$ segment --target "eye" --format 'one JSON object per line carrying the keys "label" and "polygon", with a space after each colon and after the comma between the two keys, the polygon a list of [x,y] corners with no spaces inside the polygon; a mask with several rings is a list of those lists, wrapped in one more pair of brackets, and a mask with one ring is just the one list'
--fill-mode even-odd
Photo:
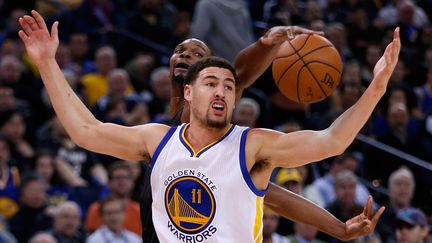
{"label": "eye", "polygon": [[233,89],[234,88],[230,85],[226,85],[225,88],[227,90],[228,90],[232,91]]}
{"label": "eye", "polygon": [[214,87],[217,86],[213,83],[207,83],[206,86],[210,87]]}
{"label": "eye", "polygon": [[203,56],[203,54],[198,52],[193,53],[196,54],[194,55],[200,58],[204,57]]}
{"label": "eye", "polygon": [[175,54],[179,54],[183,52],[182,51],[181,49],[175,49],[174,52]]}

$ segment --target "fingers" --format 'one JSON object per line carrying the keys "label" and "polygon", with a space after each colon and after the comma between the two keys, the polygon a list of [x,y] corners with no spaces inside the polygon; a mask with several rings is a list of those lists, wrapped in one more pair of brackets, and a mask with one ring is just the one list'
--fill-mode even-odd
{"label": "fingers", "polygon": [[46,23],[45,22],[41,15],[36,11],[34,10],[32,10],[31,13],[34,18],[36,21],[39,27],[39,28],[43,29],[47,29]]}
{"label": "fingers", "polygon": [[397,27],[394,32],[394,40],[400,40],[400,29],[401,28]]}
{"label": "fingers", "polygon": [[30,26],[24,19],[25,18],[20,17],[22,18],[19,18],[19,22],[24,32],[28,35],[32,32],[32,30]]}
{"label": "fingers", "polygon": [[394,54],[397,55],[398,55],[401,47],[400,34],[400,29],[401,28],[397,27],[394,32],[394,37],[393,44],[394,42],[396,46],[395,50],[396,49]]}
{"label": "fingers", "polygon": [[28,37],[24,31],[22,30],[21,29],[18,33],[18,34],[20,38],[23,42],[24,43],[26,43],[28,39]]}
{"label": "fingers", "polygon": [[23,17],[24,19],[33,31],[35,31],[39,29],[40,29],[34,18],[30,16],[26,15]]}
{"label": "fingers", "polygon": [[374,229],[378,221],[385,209],[385,207],[381,207],[377,212],[373,218],[372,217],[371,223],[372,221],[371,228]]}
{"label": "fingers", "polygon": [[59,41],[58,38],[58,28],[59,22],[57,21],[52,25],[51,30],[51,39],[57,42]]}
{"label": "fingers", "polygon": [[288,27],[287,30],[287,36],[289,40],[290,40],[294,39],[294,35],[293,31],[291,27]]}
{"label": "fingers", "polygon": [[368,196],[367,202],[366,205],[366,214],[365,214],[368,219],[371,219],[373,215],[373,209],[372,204],[373,206],[373,200],[371,196]]}

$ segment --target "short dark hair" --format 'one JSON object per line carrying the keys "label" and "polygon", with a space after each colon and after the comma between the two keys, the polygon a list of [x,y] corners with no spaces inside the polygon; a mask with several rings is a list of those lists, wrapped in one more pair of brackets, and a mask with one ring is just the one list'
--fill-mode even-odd
{"label": "short dark hair", "polygon": [[132,170],[129,164],[124,161],[116,161],[108,167],[108,179],[111,180],[113,179],[113,175],[114,171],[118,170],[119,169],[128,171],[130,175],[132,172]]}
{"label": "short dark hair", "polygon": [[213,56],[209,57],[206,57],[201,59],[189,67],[188,71],[185,77],[184,83],[185,85],[189,84],[193,84],[194,81],[196,81],[199,72],[206,68],[211,67],[217,67],[226,69],[230,70],[234,77],[236,83],[238,82],[238,78],[235,71],[234,67],[232,66],[230,62],[225,59],[218,57]]}

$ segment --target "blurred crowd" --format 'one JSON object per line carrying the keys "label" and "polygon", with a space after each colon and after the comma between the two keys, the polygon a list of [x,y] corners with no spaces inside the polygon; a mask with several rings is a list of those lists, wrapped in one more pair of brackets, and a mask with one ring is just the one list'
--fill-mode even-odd
{"label": "blurred crowd", "polygon": [[[233,122],[244,126],[274,128],[283,132],[292,132],[302,129],[323,129],[358,100],[373,77],[373,68],[391,39],[395,27],[400,26],[402,45],[400,60],[392,76],[386,93],[361,133],[366,136],[430,163],[432,159],[432,2],[427,0],[59,0],[0,0],[0,236],[1,242],[140,242],[141,228],[139,205],[144,170],[143,161],[120,161],[115,158],[89,152],[77,146],[69,137],[55,115],[36,68],[26,54],[17,34],[19,27],[18,18],[36,8],[50,24],[59,20],[60,43],[56,58],[71,86],[99,120],[131,126],[150,122],[169,123],[171,119],[169,107],[171,86],[169,60],[175,46],[186,38],[195,37],[207,43],[214,54],[233,61],[239,52],[258,39],[273,25],[296,25],[323,32],[339,52],[345,65],[338,89],[324,101],[313,104],[299,104],[285,98],[275,86],[270,69],[246,90],[234,113]],[[363,242],[403,242],[413,231],[420,240],[429,238],[432,210],[432,172],[360,141],[355,141],[343,155],[296,169],[274,171],[273,181],[304,196],[333,213],[340,220],[345,221],[360,212],[369,193],[375,197],[377,205],[387,205],[374,235],[357,240]],[[274,237],[273,242],[337,242],[305,224],[294,224],[265,209],[265,240]]]}

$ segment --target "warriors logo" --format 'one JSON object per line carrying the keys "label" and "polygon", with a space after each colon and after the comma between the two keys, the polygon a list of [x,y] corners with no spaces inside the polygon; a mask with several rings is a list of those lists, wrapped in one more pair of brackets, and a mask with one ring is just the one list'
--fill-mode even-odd
{"label": "warriors logo", "polygon": [[185,176],[176,179],[169,184],[165,193],[165,206],[171,222],[180,232],[187,234],[195,234],[200,232],[207,228],[207,227],[212,221],[215,214],[216,206],[214,196],[208,186],[198,178],[190,176]]}

